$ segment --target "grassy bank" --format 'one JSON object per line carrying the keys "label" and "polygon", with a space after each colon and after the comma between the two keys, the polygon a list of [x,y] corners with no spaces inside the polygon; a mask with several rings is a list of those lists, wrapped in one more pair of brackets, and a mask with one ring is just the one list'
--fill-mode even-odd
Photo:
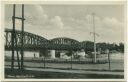
{"label": "grassy bank", "polygon": [[5,78],[15,78],[19,79],[24,78],[30,78],[45,79],[50,79],[48,78],[53,79],[67,79],[65,78],[72,79],[70,78],[75,79],[90,79],[88,78],[93,79],[93,78],[96,79],[114,79],[114,78],[118,79],[122,79],[125,77],[123,75],[119,75],[107,74],[103,73],[105,74],[85,74],[79,73],[81,74],[76,73],[78,74],[74,73],[68,73],[64,72],[66,73],[62,72],[64,73],[60,72],[54,72],[42,71],[28,70],[21,70],[23,71],[19,70],[15,69],[16,70],[12,70],[8,68],[6,68],[5,71]]}

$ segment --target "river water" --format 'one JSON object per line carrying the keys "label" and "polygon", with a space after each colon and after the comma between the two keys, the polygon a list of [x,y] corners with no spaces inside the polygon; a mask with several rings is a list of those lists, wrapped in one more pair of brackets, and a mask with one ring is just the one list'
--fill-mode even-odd
{"label": "river water", "polygon": [[[110,54],[111,62],[111,69],[114,70],[124,70],[124,54],[122,53],[112,53],[114,54]],[[72,67],[76,69],[102,69],[100,70],[104,69],[108,69],[108,63],[104,64],[73,64]],[[70,68],[71,65],[67,63],[62,63],[64,64],[60,63],[46,63],[46,67],[61,68]],[[30,62],[24,62],[25,66],[36,67],[43,67],[44,65],[42,61],[42,63],[38,63],[34,62],[36,63]],[[36,54],[36,57],[39,57],[39,52],[24,52],[24,56],[27,58],[32,58],[35,56],[32,54]],[[9,56],[10,58],[11,54],[11,51],[6,51],[5,54],[5,56]],[[10,65],[11,63],[6,61],[5,64],[6,65]],[[16,57],[16,54],[15,55]]]}
{"label": "river water", "polygon": [[[110,54],[111,59],[122,60],[124,60],[124,53],[114,53]],[[25,51],[24,53],[24,57],[30,57],[30,58],[34,57],[34,53],[35,55],[35,57],[39,57],[39,52],[29,51]],[[5,56],[10,57],[11,57],[11,51],[5,51]],[[16,51],[15,53],[15,58],[16,56]]]}
{"label": "river water", "polygon": [[[34,57],[34,53],[36,57],[39,57],[39,52],[29,51],[25,51],[24,53],[24,57]],[[5,56],[11,57],[11,51],[5,51]],[[15,58],[17,56],[15,51]],[[20,53],[19,52],[19,54],[20,54]]]}

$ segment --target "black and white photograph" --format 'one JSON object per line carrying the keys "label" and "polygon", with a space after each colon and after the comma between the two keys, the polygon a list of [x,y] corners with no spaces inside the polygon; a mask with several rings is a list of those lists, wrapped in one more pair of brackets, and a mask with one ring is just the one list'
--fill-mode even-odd
{"label": "black and white photograph", "polygon": [[83,4],[77,3],[73,4],[71,1],[68,5],[68,0],[67,3],[58,3],[54,2],[54,4],[45,4],[41,3],[35,4],[24,3],[18,4],[17,3],[11,4],[4,4],[4,27],[2,27],[4,30],[4,55],[3,53],[4,59],[4,78],[7,79],[111,79],[124,79],[125,75],[124,71],[125,69],[125,48],[124,50],[125,42],[125,5],[121,3],[115,4],[104,4],[100,3],[92,4],[86,4],[86,0]]}

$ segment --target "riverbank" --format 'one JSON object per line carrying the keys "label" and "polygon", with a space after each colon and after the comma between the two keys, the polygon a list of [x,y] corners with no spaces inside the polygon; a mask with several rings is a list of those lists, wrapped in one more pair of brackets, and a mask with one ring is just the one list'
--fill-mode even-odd
{"label": "riverbank", "polygon": [[100,70],[102,71],[98,71],[92,70],[94,71],[89,70],[91,71],[79,70],[70,70],[54,69],[49,69],[39,68],[41,69],[37,68],[39,69],[35,68],[24,68],[26,69],[21,71],[21,70],[14,69],[16,70],[11,70],[10,68],[6,68],[5,71],[5,78],[15,78],[19,79],[24,78],[44,79],[50,79],[48,78],[53,79],[72,79],[70,78],[75,79],[98,79],[102,78],[103,79],[115,79],[113,78],[119,79],[123,79],[124,77],[124,76],[123,72],[115,71],[106,71]]}
{"label": "riverbank", "polygon": [[[110,70],[109,67],[109,63],[101,63],[103,64],[96,63],[98,64],[90,63],[81,63],[78,61],[76,61],[80,63],[71,63],[70,59],[68,63],[64,62],[66,63],[61,62],[64,60],[60,59],[59,58],[58,62],[54,62],[54,60],[50,61],[46,59],[45,64],[45,66],[43,60],[40,60],[38,57],[37,59],[31,58],[25,58],[24,61],[24,66],[25,70],[23,72],[20,70],[13,70],[13,71],[8,68],[11,67],[11,61],[6,59],[5,64],[5,77],[8,78],[37,78],[41,79],[50,78],[56,79],[61,78],[59,79],[71,78],[75,78],[80,79],[78,78],[84,79],[88,78],[93,79],[93,78],[104,79],[112,79],[116,78],[123,79],[124,75],[124,59],[122,55],[118,56],[118,54],[112,56],[110,64]],[[16,61],[15,64],[16,69],[18,65]],[[83,62],[88,61],[86,60],[79,60]],[[114,57],[117,56],[119,57]]]}

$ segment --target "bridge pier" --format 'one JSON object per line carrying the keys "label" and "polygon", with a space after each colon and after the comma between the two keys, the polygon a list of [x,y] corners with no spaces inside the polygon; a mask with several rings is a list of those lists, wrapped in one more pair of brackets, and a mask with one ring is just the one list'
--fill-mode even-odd
{"label": "bridge pier", "polygon": [[53,60],[55,57],[55,50],[50,50],[50,55]]}
{"label": "bridge pier", "polygon": [[48,51],[49,50],[43,49],[39,51],[39,57],[43,57],[41,56],[46,57],[48,55]]}

